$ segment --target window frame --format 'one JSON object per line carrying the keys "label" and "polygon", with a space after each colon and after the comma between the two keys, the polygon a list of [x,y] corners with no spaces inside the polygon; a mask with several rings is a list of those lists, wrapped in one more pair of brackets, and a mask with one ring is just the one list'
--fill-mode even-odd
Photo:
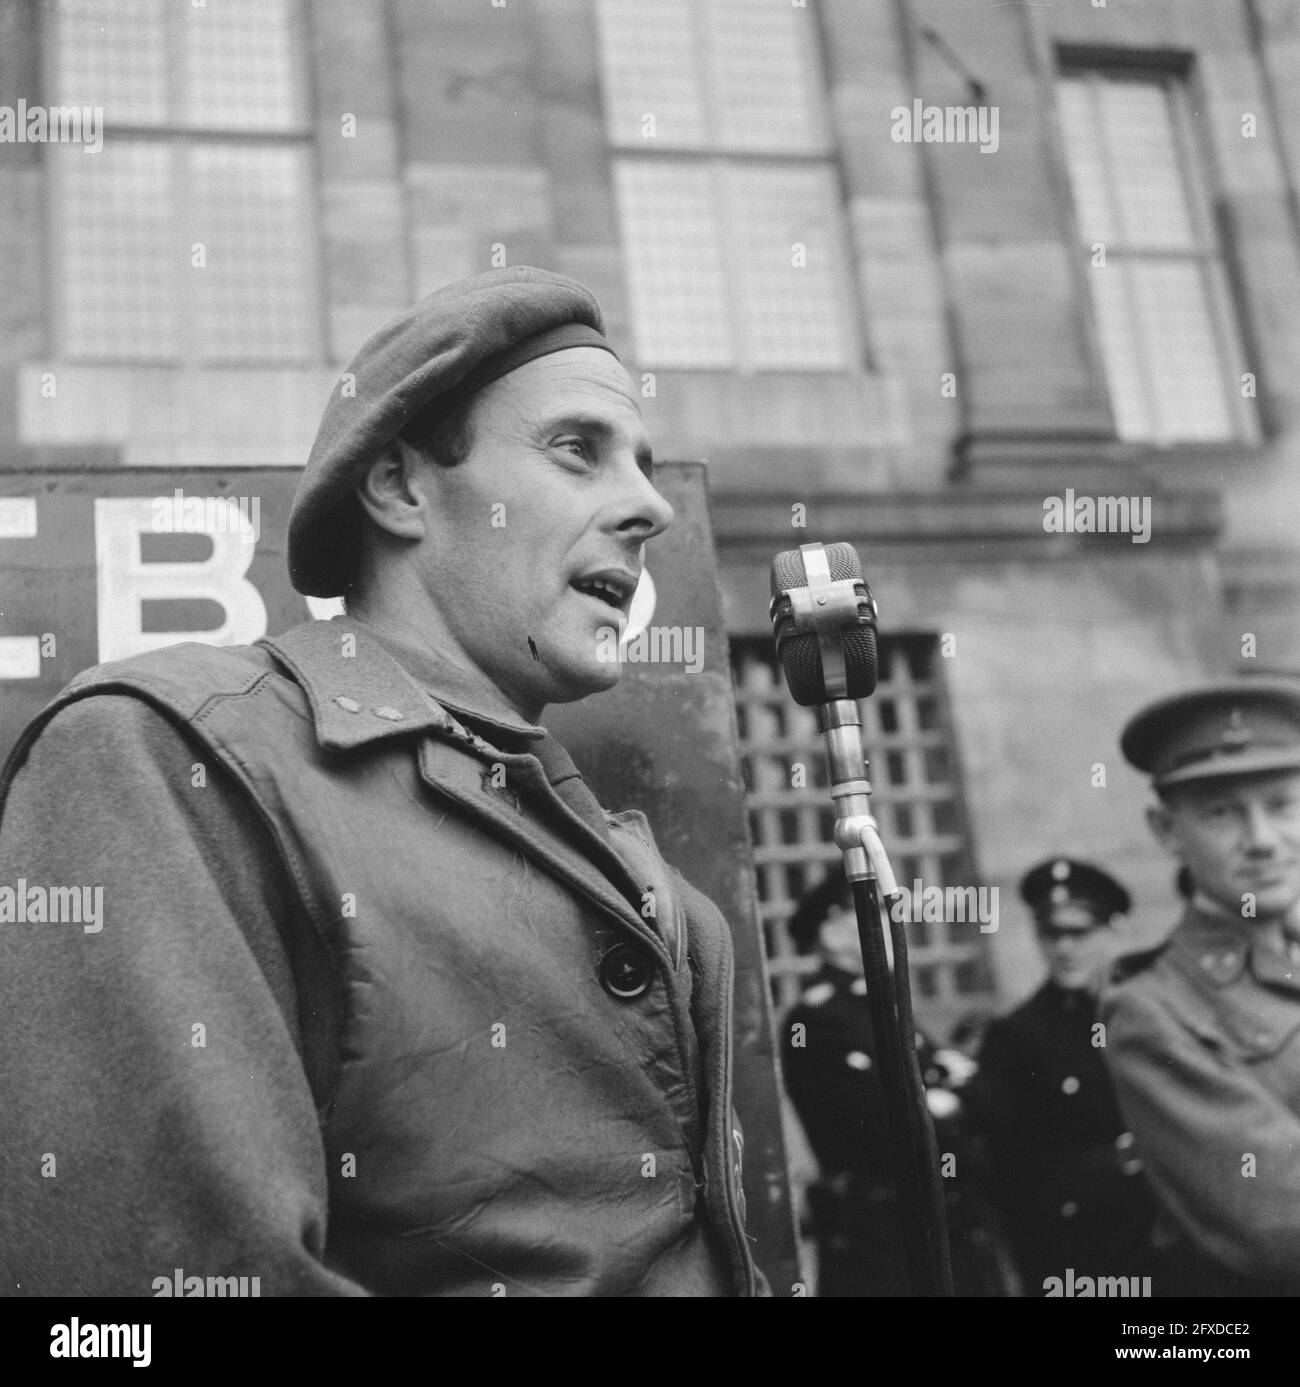
{"label": "window frame", "polygon": [[[1121,430],[1097,308],[1086,259],[1079,277],[1116,438],[1123,444],[1171,451],[1210,450],[1257,445],[1263,436],[1259,411],[1240,393],[1241,375],[1250,368],[1246,349],[1247,335],[1239,293],[1217,211],[1219,196],[1211,153],[1192,115],[1194,70],[1190,55],[1058,46],[1052,78],[1052,95],[1068,220],[1075,246],[1089,258],[1093,242],[1084,236],[1074,183],[1060,93],[1065,80],[1082,81],[1087,87],[1093,131],[1100,130],[1100,88],[1108,81],[1139,82],[1159,88],[1169,115],[1169,131],[1177,162],[1176,172],[1188,213],[1193,246],[1186,250],[1135,247],[1114,239],[1105,242],[1106,261],[1133,264],[1173,263],[1196,266],[1203,305],[1216,348],[1220,380],[1231,430],[1219,436],[1180,435],[1163,431],[1161,421],[1166,412],[1150,376],[1151,354],[1130,277],[1123,276],[1126,312],[1148,432],[1125,435]],[[1115,206],[1109,151],[1102,143],[1102,175],[1110,202]]]}
{"label": "window frame", "polygon": [[[110,143],[166,146],[170,159],[170,208],[177,227],[183,226],[185,210],[193,206],[191,150],[206,147],[272,148],[298,151],[301,155],[304,279],[304,337],[293,354],[257,352],[230,356],[208,356],[196,350],[197,333],[186,328],[197,320],[196,296],[185,256],[177,256],[172,278],[177,335],[175,352],[94,353],[79,349],[70,340],[66,286],[62,260],[62,185],[69,172],[54,163],[72,150],[47,144],[41,151],[47,254],[48,301],[51,305],[51,342],[58,358],[74,365],[185,370],[313,366],[321,363],[327,338],[322,273],[319,161],[315,131],[307,12],[302,0],[287,0],[294,121],[281,128],[244,128],[180,122],[185,94],[183,80],[183,9],[169,3],[163,5],[167,65],[165,122],[153,123],[137,120],[103,121],[104,148]],[[39,67],[42,92],[55,93],[58,77],[60,22],[57,5],[40,10]]]}
{"label": "window frame", "polygon": [[[700,77],[701,139],[699,144],[663,143],[618,134],[610,100],[609,71],[603,27],[598,38],[598,60],[606,141],[611,167],[611,186],[638,365],[657,371],[746,376],[823,376],[852,374],[863,369],[867,341],[855,304],[855,258],[847,221],[843,174],[833,133],[833,115],[828,101],[825,65],[817,32],[811,29],[801,47],[801,62],[811,98],[811,129],[807,149],[771,151],[728,147],[721,139],[722,126],[710,76],[712,49],[706,41],[707,20],[703,4],[693,0],[686,10],[697,56],[697,72]],[[830,301],[839,348],[837,365],[772,364],[756,362],[749,319],[739,281],[741,273],[726,249],[735,217],[734,198],[727,184],[727,169],[740,165],[776,171],[793,168],[823,170],[827,180],[828,234]],[[720,280],[731,352],[728,364],[699,366],[644,353],[627,253],[629,241],[624,203],[619,189],[619,169],[653,161],[705,168],[714,221],[719,228]],[[597,26],[605,25],[604,6],[595,5]],[[816,16],[808,14],[807,23],[816,24]]]}

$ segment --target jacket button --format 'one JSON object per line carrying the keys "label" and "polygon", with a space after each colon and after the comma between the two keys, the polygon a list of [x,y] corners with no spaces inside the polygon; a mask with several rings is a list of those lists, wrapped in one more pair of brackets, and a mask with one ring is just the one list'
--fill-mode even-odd
{"label": "jacket button", "polygon": [[345,711],[351,713],[358,713],[362,707],[356,700],[346,696],[337,696],[334,700],[337,705]]}
{"label": "jacket button", "polygon": [[644,949],[628,943],[619,943],[609,950],[601,960],[599,972],[601,984],[610,995],[623,1000],[631,1000],[641,996],[649,990],[654,976],[654,961]]}
{"label": "jacket button", "polygon": [[396,721],[403,720],[404,714],[392,706],[385,705],[372,708],[372,713],[376,716],[389,721]]}

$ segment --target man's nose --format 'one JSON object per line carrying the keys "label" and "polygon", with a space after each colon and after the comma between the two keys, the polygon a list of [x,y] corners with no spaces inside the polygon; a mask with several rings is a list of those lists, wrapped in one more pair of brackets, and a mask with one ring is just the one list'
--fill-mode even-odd
{"label": "man's nose", "polygon": [[674,519],[674,509],[639,466],[633,464],[625,469],[619,509],[622,517],[617,526],[622,532],[637,531],[639,540],[647,540],[663,532]]}
{"label": "man's nose", "polygon": [[1247,806],[1243,824],[1244,839],[1247,850],[1256,853],[1268,853],[1275,850],[1279,842],[1278,826],[1266,807],[1256,804]]}

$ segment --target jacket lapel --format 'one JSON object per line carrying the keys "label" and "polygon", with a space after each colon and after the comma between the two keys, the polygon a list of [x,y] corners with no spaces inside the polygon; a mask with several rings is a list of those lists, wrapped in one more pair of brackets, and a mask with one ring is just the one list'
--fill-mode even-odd
{"label": "jacket lapel", "polygon": [[[424,688],[356,621],[349,618],[304,622],[279,637],[260,641],[291,673],[307,694],[319,744],[335,751],[351,751],[381,740],[417,737],[419,774],[430,790],[450,800],[536,857],[549,871],[624,923],[668,958],[660,937],[597,865],[603,861],[633,887],[637,898],[646,883],[636,882],[627,863],[555,795],[535,756],[500,751],[464,726]],[[518,807],[517,799],[490,786],[491,768],[497,762],[505,767],[508,786],[553,801],[554,809],[591,845],[588,856],[558,833],[550,832]]]}
{"label": "jacket lapel", "polygon": [[1300,965],[1265,944],[1264,940],[1255,940],[1251,950],[1251,968],[1256,979],[1267,986],[1294,994],[1300,994]]}
{"label": "jacket lapel", "polygon": [[[485,788],[484,781],[491,769],[474,755],[437,738],[425,736],[420,745],[418,761],[421,778],[433,792],[452,801],[534,856],[555,876],[607,911],[663,953],[662,942],[628,901],[589,858],[557,834],[547,833],[503,796]],[[482,745],[505,767],[507,782],[536,793],[548,788],[534,757],[500,752]]]}

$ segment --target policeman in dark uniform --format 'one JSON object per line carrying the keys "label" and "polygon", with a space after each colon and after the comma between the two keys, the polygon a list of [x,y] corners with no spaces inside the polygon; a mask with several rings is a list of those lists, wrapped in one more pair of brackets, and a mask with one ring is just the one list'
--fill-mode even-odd
{"label": "policeman in dark uniform", "polygon": [[1019,1267],[1025,1295],[1042,1295],[1046,1279],[1073,1270],[1077,1276],[1126,1276],[1150,1274],[1151,1196],[1115,1099],[1104,1061],[1104,1033],[1097,1026],[1094,1004],[1104,969],[1115,952],[1114,924],[1129,911],[1129,894],[1111,876],[1092,865],[1062,857],[1040,863],[1022,879],[1020,894],[1034,915],[1038,942],[1049,971],[1048,980],[1022,1005],[990,1025],[979,1058],[979,1071],[967,1086],[964,1100],[969,1122],[982,1135],[985,1192],[997,1211]]}
{"label": "policeman in dark uniform", "polygon": [[[817,1160],[822,1178],[808,1190],[819,1254],[819,1294],[823,1296],[895,1296],[909,1293],[882,1089],[876,1063],[855,914],[845,877],[838,865],[801,902],[787,925],[799,953],[819,952],[822,967],[809,978],[800,1000],[787,1016],[782,1037],[782,1061],[787,1089]],[[959,1100],[945,1088],[941,1056],[927,1036],[917,1032],[917,1053],[942,1151],[953,1147],[943,1128],[954,1120]]]}

